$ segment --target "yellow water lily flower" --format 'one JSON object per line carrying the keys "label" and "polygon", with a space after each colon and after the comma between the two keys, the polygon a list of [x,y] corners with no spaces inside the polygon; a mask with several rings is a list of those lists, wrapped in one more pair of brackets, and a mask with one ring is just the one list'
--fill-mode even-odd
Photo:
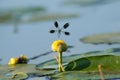
{"label": "yellow water lily flower", "polygon": [[52,50],[56,52],[65,52],[67,50],[67,46],[65,42],[62,40],[57,40],[53,42],[51,48],[52,46]]}

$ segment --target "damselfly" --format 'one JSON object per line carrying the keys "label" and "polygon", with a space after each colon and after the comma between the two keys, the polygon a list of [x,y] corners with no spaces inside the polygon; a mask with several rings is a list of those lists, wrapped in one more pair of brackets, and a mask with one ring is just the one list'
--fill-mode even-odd
{"label": "damselfly", "polygon": [[63,31],[63,29],[67,29],[69,27],[69,23],[65,23],[63,26],[63,27],[60,28],[57,21],[55,21],[54,24],[55,28],[58,28],[56,30],[52,30],[54,29],[50,30],[50,33],[55,33],[56,31],[58,35],[58,39],[60,37],[61,33],[64,33],[66,35],[70,35],[70,33],[66,31]]}

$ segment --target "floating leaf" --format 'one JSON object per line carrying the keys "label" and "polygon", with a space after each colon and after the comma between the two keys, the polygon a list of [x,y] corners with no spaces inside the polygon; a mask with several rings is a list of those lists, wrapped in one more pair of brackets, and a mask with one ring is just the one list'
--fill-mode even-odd
{"label": "floating leaf", "polygon": [[[59,80],[101,80],[100,74],[98,73],[89,73],[91,72],[86,73],[79,71],[64,71],[66,72],[59,73],[55,75],[52,76],[52,79]],[[108,74],[104,74],[105,80],[119,80],[120,79],[120,75],[118,74],[112,74],[106,73]]]}
{"label": "floating leaf", "polygon": [[27,78],[29,76],[25,73],[21,72],[17,72],[13,74],[11,78],[13,80],[22,80]]}
{"label": "floating leaf", "polygon": [[[51,59],[51,60],[43,62],[43,63],[38,64],[39,67],[46,68],[57,68],[58,67],[58,63],[55,59]],[[65,65],[67,63],[80,57],[80,55],[72,55],[70,56],[63,56],[63,65]]]}
{"label": "floating leaf", "polygon": [[[68,0],[63,3],[66,5],[73,5],[86,6],[96,5],[97,3],[99,4],[103,1],[95,0]],[[98,3],[98,2],[99,2],[100,3]]]}
{"label": "floating leaf", "polygon": [[86,58],[82,58],[78,59],[74,61],[72,61],[69,63],[68,64],[65,68],[66,71],[77,70],[81,70],[86,68],[90,66],[91,64],[90,60],[89,60]]}
{"label": "floating leaf", "polygon": [[26,77],[27,75],[25,74],[29,74],[35,76],[47,76],[53,74],[55,72],[55,68],[54,70],[52,69],[53,70],[49,69],[46,70],[33,64],[18,64],[14,66],[2,65],[0,67],[0,80],[2,79],[3,80],[10,80],[11,78],[15,78],[12,80],[16,79],[14,80],[21,80],[17,78],[19,77],[20,76]]}
{"label": "floating leaf", "polygon": [[[112,49],[108,49],[104,51],[93,51],[84,53],[71,55],[69,56],[63,56],[63,65],[69,64],[68,63],[81,58],[84,58],[92,56],[100,56],[109,55],[120,56],[120,48],[110,48]],[[51,60],[46,61],[42,63],[38,64],[38,66],[45,68],[57,68],[58,66],[58,64],[56,60],[55,59],[51,59]]]}
{"label": "floating leaf", "polygon": [[82,38],[79,40],[85,43],[99,44],[119,44],[120,42],[120,33],[118,32],[114,33],[111,33],[99,34],[88,36]]}
{"label": "floating leaf", "polygon": [[100,5],[108,4],[113,2],[120,1],[118,0],[64,0],[66,1],[62,4],[67,5],[78,5],[84,7],[85,6],[86,7],[87,6]]}
{"label": "floating leaf", "polygon": [[119,64],[120,66],[120,56],[110,55],[102,55],[100,56],[93,56],[81,58],[76,60],[72,61],[69,63],[68,64],[65,69],[66,70],[71,70],[69,69],[74,70],[78,70],[88,72],[98,72],[98,68],[97,70],[98,65],[102,64],[101,65],[103,66],[103,70],[104,72],[115,73],[120,73],[120,69],[119,71],[120,67]]}
{"label": "floating leaf", "polygon": [[[54,75],[52,75],[52,79],[59,80],[82,80],[80,79],[89,80],[87,79],[94,80],[98,80],[96,79],[100,80],[101,79],[100,76],[98,69],[98,65],[102,64],[102,70],[104,74],[106,80],[107,79],[118,79],[120,78],[119,73],[120,75],[120,65],[119,67],[120,63],[120,48],[110,48],[112,49],[108,49],[104,51],[93,51],[81,54],[77,54],[69,56],[63,57],[63,61],[64,65],[66,71],[61,73],[58,73]],[[55,60],[51,60],[47,61],[38,65],[39,66],[41,66],[47,68],[47,67],[50,68],[50,67],[53,68],[53,67],[55,68],[59,67],[57,65],[57,61]]]}
{"label": "floating leaf", "polygon": [[16,23],[16,19],[20,18],[20,20],[22,16],[26,14],[29,14],[27,15],[32,14],[36,14],[36,12],[41,12],[45,11],[45,8],[40,6],[38,6],[32,7],[34,6],[30,7],[18,8],[16,8],[5,10],[0,12],[1,13],[0,16],[0,23],[7,23],[13,21],[11,20],[15,20]]}
{"label": "floating leaf", "polygon": [[32,16],[29,18],[23,21],[24,22],[34,22],[39,21],[52,20],[57,20],[55,19],[59,20],[62,19],[75,18],[79,16],[76,14],[69,14],[71,13],[67,14],[62,14],[58,13],[54,13],[52,14],[40,14]]}
{"label": "floating leaf", "polygon": [[120,75],[119,77],[120,71],[120,65],[119,67],[120,63],[120,56],[110,55],[100,55],[98,56],[91,56],[82,58],[72,61],[69,63],[68,64],[65,68],[66,71],[52,76],[53,79],[58,80],[82,80],[80,79],[87,80],[101,80],[101,79],[98,69],[98,65],[100,64],[102,65],[102,69],[104,76],[105,79],[112,80],[120,79]]}

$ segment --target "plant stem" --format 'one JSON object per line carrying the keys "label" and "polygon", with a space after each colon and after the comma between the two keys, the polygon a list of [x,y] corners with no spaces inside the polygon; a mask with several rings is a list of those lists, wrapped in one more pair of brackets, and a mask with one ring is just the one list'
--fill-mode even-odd
{"label": "plant stem", "polygon": [[59,67],[59,72],[62,72],[62,67],[61,69],[62,61],[62,52],[57,53],[59,54],[59,62],[58,69]]}
{"label": "plant stem", "polygon": [[102,69],[102,65],[100,65],[102,64],[98,65],[99,72],[101,77],[101,80],[105,80],[104,75]]}
{"label": "plant stem", "polygon": [[59,60],[58,58],[55,54],[53,55],[56,60],[58,63],[59,64],[60,64],[61,68],[62,68],[62,72],[64,72],[65,71],[63,66],[62,65],[62,64],[59,63]]}

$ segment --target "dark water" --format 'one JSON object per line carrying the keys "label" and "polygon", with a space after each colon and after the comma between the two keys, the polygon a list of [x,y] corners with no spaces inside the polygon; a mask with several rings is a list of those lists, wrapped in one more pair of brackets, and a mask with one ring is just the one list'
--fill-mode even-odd
{"label": "dark water", "polygon": [[[84,44],[78,40],[82,37],[93,34],[111,32],[119,32],[120,30],[120,1],[114,1],[107,4],[91,5],[87,6],[71,5],[66,6],[62,4],[65,1],[63,0],[52,0],[49,2],[50,1],[31,0],[27,1],[23,0],[1,0],[0,3],[0,9],[2,10],[8,8],[12,8],[24,6],[24,7],[29,6],[43,6],[48,9],[46,10],[48,11],[44,13],[74,13],[79,15],[79,18],[65,19],[58,20],[60,26],[63,26],[64,23],[68,22],[70,23],[70,27],[66,30],[72,34],[69,36],[64,36],[62,33],[61,38],[61,39],[65,40],[67,44],[72,45],[75,47],[72,49],[69,50],[72,52],[63,54],[66,56],[68,55],[81,53],[90,51],[103,50],[110,48],[120,47],[119,45],[100,45]],[[29,57],[31,57],[51,50],[51,43],[58,38],[57,37],[54,33],[53,35],[49,33],[49,30],[55,28],[53,27],[54,25],[53,24],[55,20],[51,20],[49,21],[45,21],[30,23],[20,23],[18,29],[19,29],[18,33],[14,34],[13,32],[14,28],[14,24],[12,23],[4,24],[0,24],[0,58],[2,58],[2,62],[0,62],[0,63],[7,64],[9,58],[16,56],[19,56],[20,54],[24,54],[28,56]],[[29,63],[39,63],[53,58],[53,56],[54,55],[50,54],[48,55],[32,61]]]}

